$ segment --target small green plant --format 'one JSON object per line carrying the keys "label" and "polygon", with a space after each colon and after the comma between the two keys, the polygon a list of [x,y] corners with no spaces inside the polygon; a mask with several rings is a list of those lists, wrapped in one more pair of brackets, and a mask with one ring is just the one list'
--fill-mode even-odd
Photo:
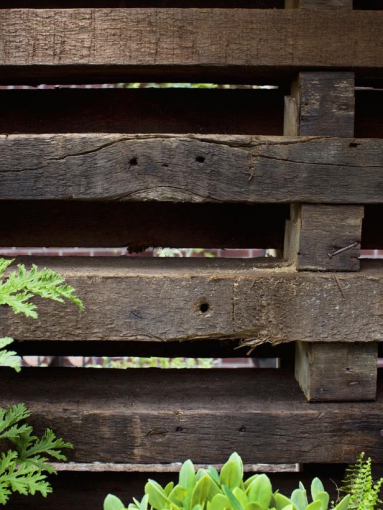
{"label": "small green plant", "polygon": [[0,408],[0,440],[7,442],[13,446],[0,456],[0,503],[5,505],[13,492],[18,492],[23,495],[34,494],[39,491],[44,497],[52,491],[44,473],[55,473],[54,469],[48,463],[47,455],[58,460],[67,460],[61,452],[61,448],[74,448],[71,444],[57,438],[51,429],[47,429],[42,438],[35,437],[32,427],[23,421],[31,415],[24,404],[17,404],[6,409]]}
{"label": "small green plant", "polygon": [[341,488],[340,491],[350,495],[349,510],[373,510],[379,502],[380,505],[383,502],[379,499],[379,495],[383,481],[383,477],[374,483],[371,470],[371,458],[364,459],[364,451],[359,456],[355,464],[350,466],[346,471],[346,475]]}
{"label": "small green plant", "polygon": [[[191,460],[187,460],[181,467],[178,484],[170,483],[163,488],[153,480],[149,480],[145,487],[145,495],[141,501],[136,500],[128,506],[128,510],[148,510],[149,506],[156,510],[282,510],[327,510],[330,498],[328,493],[324,491],[321,481],[317,477],[313,481],[311,487],[311,494],[312,502],[309,503],[304,486],[300,483],[298,489],[294,490],[290,499],[277,491],[273,492],[271,483],[266,474],[256,474],[244,481],[243,463],[238,453],[233,453],[224,465],[219,474],[215,468],[199,469],[197,473]],[[104,510],[126,510],[124,505],[115,495],[108,495],[104,502]],[[350,496],[346,495],[334,509],[338,510],[347,510]]]}
{"label": "small green plant", "polygon": [[[73,446],[56,437],[52,430],[47,429],[41,439],[34,435],[32,427],[23,421],[31,415],[23,403],[5,408],[0,408],[0,445],[1,449],[0,464],[0,504],[6,505],[11,494],[15,492],[25,495],[33,495],[38,492],[45,496],[52,491],[45,473],[55,473],[54,469],[48,463],[48,456],[60,460],[67,460],[61,452],[61,448],[73,448]],[[39,270],[34,264],[28,272],[22,264],[6,276],[5,272],[13,260],[0,259],[0,305],[9,305],[15,314],[21,313],[28,317],[37,318],[36,305],[30,300],[35,296],[62,302],[65,298],[76,304],[80,309],[84,308],[83,303],[75,296],[73,287],[66,285],[63,279],[57,272],[47,269]],[[14,351],[9,351],[4,348],[14,341],[11,337],[0,338],[0,366],[10,366],[19,372],[21,360]]]}

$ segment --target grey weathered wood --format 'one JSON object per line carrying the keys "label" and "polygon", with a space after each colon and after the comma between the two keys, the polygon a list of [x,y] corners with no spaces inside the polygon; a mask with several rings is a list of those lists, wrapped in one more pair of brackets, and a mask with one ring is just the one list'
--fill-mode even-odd
{"label": "grey weathered wood", "polygon": [[378,352],[377,343],[370,343],[366,344],[360,343],[349,344],[339,343],[335,344],[327,343],[318,343],[296,342],[295,376],[308,400],[313,401],[347,401],[372,400],[376,399],[377,383],[377,356]]}
{"label": "grey weathered wood", "polygon": [[345,9],[352,10],[353,6],[353,0],[285,0],[285,9],[293,9],[298,8],[302,9],[323,10],[341,10]]}
{"label": "grey weathered wood", "polygon": [[361,76],[377,76],[382,74],[383,58],[381,29],[383,18],[382,12],[358,11],[327,11],[268,9],[239,9],[234,13],[229,9],[154,9],[149,8],[115,9],[0,9],[0,71],[2,83],[71,83],[79,81],[88,83],[122,81],[195,81],[236,80],[242,83],[249,80],[269,83],[272,78],[291,75],[302,70],[336,69],[343,70],[351,68]]}
{"label": "grey weathered wood", "polygon": [[118,370],[64,369],[24,369],[19,375],[8,369],[1,370],[0,386],[2,406],[22,401],[27,402],[31,413],[29,421],[39,435],[48,425],[64,440],[74,442],[74,450],[68,452],[69,460],[77,462],[160,463],[181,462],[190,457],[195,463],[224,463],[232,452],[237,450],[245,463],[322,463],[343,463],[353,461],[362,448],[376,463],[383,460],[383,449],[381,437],[383,404],[381,384],[376,402],[362,403],[321,403],[308,405],[292,373],[281,370],[207,370],[163,370],[139,369],[122,371]]}
{"label": "grey weathered wood", "polygon": [[83,314],[72,305],[37,301],[40,307],[38,320],[13,315],[7,307],[0,307],[0,335],[7,335],[19,340],[108,341],[139,341],[206,340],[239,338],[248,340],[249,345],[270,342],[275,344],[299,340],[313,342],[366,342],[381,341],[383,333],[383,316],[381,312],[381,288],[383,284],[383,264],[379,261],[363,261],[360,273],[341,273],[336,276],[329,273],[307,273],[295,271],[293,267],[264,260],[164,259],[119,259],[59,258],[41,259],[19,259],[27,264],[36,263],[40,267],[48,266],[59,271],[76,289],[87,307]]}
{"label": "grey weathered wood", "polygon": [[292,97],[296,102],[298,112],[295,116],[285,109],[285,127],[287,122],[286,118],[292,117],[289,121],[289,125],[283,134],[288,135],[314,136],[318,135],[344,137],[350,137],[354,136],[355,99],[354,94],[354,74],[345,72],[305,72],[299,74],[298,78],[292,83]]}
{"label": "grey weathered wood", "polygon": [[[291,218],[287,223],[285,247],[285,257],[294,262],[298,270],[354,271],[358,271],[360,266],[359,258],[360,254],[362,223],[365,209],[361,206],[344,206],[304,204],[300,205],[294,204],[291,208]],[[336,251],[352,245],[351,248],[333,256]]]}
{"label": "grey weathered wood", "polygon": [[295,202],[332,203],[382,203],[383,141],[372,139],[331,139],[320,137],[302,138],[207,135],[165,135],[70,134],[66,135],[20,135],[0,136],[0,199],[5,200],[73,200],[199,202],[283,203]]}

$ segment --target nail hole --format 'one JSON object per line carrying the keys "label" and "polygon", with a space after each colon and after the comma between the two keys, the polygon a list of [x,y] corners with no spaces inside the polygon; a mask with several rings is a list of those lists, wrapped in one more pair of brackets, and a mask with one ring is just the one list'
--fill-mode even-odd
{"label": "nail hole", "polygon": [[162,167],[166,167],[170,166],[166,163],[162,164]]}
{"label": "nail hole", "polygon": [[246,432],[247,428],[246,430],[246,427],[242,426],[237,430],[240,432]]}
{"label": "nail hole", "polygon": [[209,304],[205,302],[204,302],[200,304],[199,308],[201,313],[206,313],[209,309]]}
{"label": "nail hole", "polygon": [[205,158],[201,156],[197,156],[196,159],[196,161],[200,163],[204,163],[205,159]]}
{"label": "nail hole", "polygon": [[182,432],[184,430],[183,427],[178,426],[175,431],[178,432]]}
{"label": "nail hole", "polygon": [[137,166],[138,164],[137,158],[135,157],[130,160],[130,165],[133,166]]}
{"label": "nail hole", "polygon": [[349,147],[351,148],[355,148],[359,145],[360,145],[359,143],[351,142],[350,144],[349,142]]}
{"label": "nail hole", "polygon": [[346,372],[350,372],[352,370],[350,368],[346,368]]}

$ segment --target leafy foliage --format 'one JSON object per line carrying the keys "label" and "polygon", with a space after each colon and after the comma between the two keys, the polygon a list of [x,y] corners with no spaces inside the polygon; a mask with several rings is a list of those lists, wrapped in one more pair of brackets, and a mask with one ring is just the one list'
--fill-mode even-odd
{"label": "leafy foliage", "polygon": [[15,351],[9,351],[2,349],[14,341],[9,336],[4,338],[0,338],[0,352],[0,366],[8,366],[15,369],[18,373],[20,370],[20,366],[21,360]]}
{"label": "leafy foliage", "polygon": [[364,459],[364,453],[362,452],[359,456],[355,464],[349,467],[346,471],[346,476],[344,481],[344,485],[339,489],[343,492],[350,494],[350,502],[349,506],[350,510],[373,510],[377,504],[383,502],[379,499],[379,495],[383,481],[383,477],[374,483],[371,470],[371,458]]}
{"label": "leafy foliage", "polygon": [[61,448],[74,448],[71,444],[65,442],[61,439],[57,439],[53,431],[48,429],[41,439],[34,435],[32,427],[23,421],[31,415],[24,404],[17,404],[6,409],[0,408],[0,440],[6,440],[15,447],[2,454],[0,458],[0,503],[5,505],[13,491],[25,495],[33,495],[38,492],[45,496],[52,491],[44,473],[55,473],[54,469],[48,463],[48,455],[58,460],[67,460],[61,452]]}
{"label": "leafy foliage", "polygon": [[[128,510],[149,510],[149,506],[156,510],[302,510],[327,510],[329,503],[329,494],[325,491],[321,482],[318,478],[314,479],[311,486],[311,502],[309,503],[306,491],[302,483],[299,484],[299,488],[294,490],[290,498],[283,495],[277,491],[273,492],[271,483],[266,474],[256,474],[244,481],[243,463],[238,453],[233,453],[222,468],[220,474],[213,466],[206,469],[199,469],[197,473],[191,460],[187,460],[181,467],[178,484],[170,483],[163,488],[153,480],[149,480],[145,487],[145,495],[141,501],[136,500],[128,506]],[[126,510],[123,504],[116,496],[108,495],[104,502],[104,510]],[[336,505],[335,510],[347,510],[350,496],[348,495]]]}
{"label": "leafy foliage", "polygon": [[79,298],[75,296],[73,287],[66,285],[60,274],[52,270],[44,268],[40,272],[35,264],[28,272],[23,264],[18,264],[18,270],[12,271],[5,279],[5,271],[15,259],[6,260],[0,258],[0,305],[7,305],[12,308],[15,314],[22,313],[27,317],[37,318],[36,305],[30,302],[31,297],[38,296],[60,302],[64,302],[64,297],[77,305],[80,309],[84,309],[84,305]]}
{"label": "leafy foliage", "polygon": [[[48,463],[48,456],[58,460],[67,460],[61,452],[61,448],[73,448],[71,444],[57,438],[52,430],[47,429],[41,439],[34,435],[32,427],[22,421],[31,416],[24,404],[18,404],[5,409],[0,407],[0,441],[8,443],[13,447],[6,451],[2,451],[0,458],[0,504],[5,505],[14,491],[24,495],[33,495],[38,492],[45,496],[52,491],[44,473],[55,473],[54,469]],[[15,314],[21,313],[28,317],[37,318],[36,305],[29,301],[35,296],[62,302],[67,299],[77,305],[81,309],[85,308],[80,299],[75,296],[73,287],[66,285],[63,279],[57,272],[47,269],[39,270],[34,264],[28,272],[22,263],[6,277],[5,272],[14,260],[0,259],[0,305],[9,305]],[[20,359],[14,351],[8,351],[4,348],[12,342],[11,337],[0,338],[0,366],[8,366],[20,371]]]}

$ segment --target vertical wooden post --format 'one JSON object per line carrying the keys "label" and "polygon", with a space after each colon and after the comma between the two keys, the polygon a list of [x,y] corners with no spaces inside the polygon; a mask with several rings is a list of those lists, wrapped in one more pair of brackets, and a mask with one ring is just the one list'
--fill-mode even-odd
{"label": "vertical wooden post", "polygon": [[[286,226],[284,256],[296,266],[297,270],[326,271],[359,271],[359,261],[361,234],[364,206],[354,205],[291,204],[291,216]],[[376,397],[377,365],[377,344],[327,343],[318,343],[296,342],[295,376],[308,400],[326,401],[349,400],[370,400]],[[292,85],[291,95],[285,99],[284,135],[289,136],[333,136],[354,137],[354,73],[308,72],[301,73]],[[294,2],[296,7],[313,6],[315,1],[302,0]],[[325,2],[316,2],[317,6]]]}

